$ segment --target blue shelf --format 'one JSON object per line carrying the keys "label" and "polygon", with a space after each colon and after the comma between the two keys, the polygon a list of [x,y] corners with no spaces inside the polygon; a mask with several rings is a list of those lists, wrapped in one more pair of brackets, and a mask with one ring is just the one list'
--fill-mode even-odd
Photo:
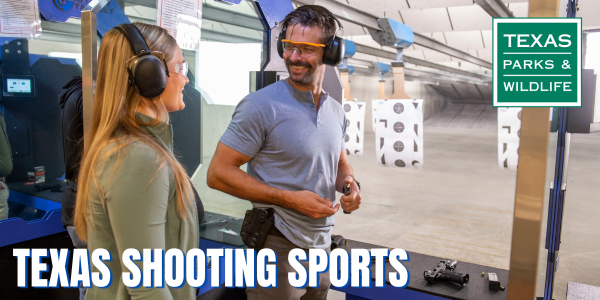
{"label": "blue shelf", "polygon": [[0,220],[0,247],[9,245],[66,231],[63,227],[61,222],[62,206],[60,203],[36,197],[13,191],[10,191],[9,202],[30,208],[35,212],[46,211],[42,218],[27,221],[19,217],[14,217],[4,220]]}

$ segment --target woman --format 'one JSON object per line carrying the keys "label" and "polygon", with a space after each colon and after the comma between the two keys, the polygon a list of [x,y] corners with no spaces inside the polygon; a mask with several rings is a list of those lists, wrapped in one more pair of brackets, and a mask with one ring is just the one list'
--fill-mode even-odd
{"label": "woman", "polygon": [[[106,288],[92,288],[87,291],[86,300],[101,299],[195,299],[195,290],[186,283],[181,288],[146,288],[142,285],[137,288],[128,288],[122,284],[122,271],[129,272],[121,260],[124,249],[133,248],[143,253],[143,249],[165,249],[178,248],[184,252],[197,247],[199,241],[198,218],[204,214],[201,204],[197,210],[194,200],[196,194],[183,167],[172,154],[172,130],[168,122],[168,112],[184,109],[183,88],[189,81],[187,77],[187,65],[175,40],[166,30],[153,25],[134,23],[154,54],[167,64],[167,83],[163,93],[154,98],[143,98],[135,87],[128,82],[129,76],[127,67],[131,67],[134,55],[122,27],[109,30],[102,40],[99,52],[97,86],[90,132],[91,141],[86,147],[81,165],[74,221],[79,236],[87,242],[90,253],[99,248],[107,249],[111,254],[112,261],[105,261],[113,276],[111,285]],[[143,274],[143,262],[136,262]],[[97,271],[92,265],[92,272]]]}

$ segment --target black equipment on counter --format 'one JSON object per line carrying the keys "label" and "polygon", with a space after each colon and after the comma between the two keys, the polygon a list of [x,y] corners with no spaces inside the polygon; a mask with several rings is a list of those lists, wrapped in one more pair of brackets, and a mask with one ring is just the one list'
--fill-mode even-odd
{"label": "black equipment on counter", "polygon": [[457,264],[457,261],[446,260],[439,263],[434,270],[424,271],[424,277],[428,282],[433,283],[440,281],[445,281],[454,283],[459,284],[463,286],[469,282],[469,275],[460,273],[454,272]]}
{"label": "black equipment on counter", "polygon": [[274,226],[274,210],[270,208],[269,209],[259,208],[254,208],[251,210],[247,210],[240,233],[241,240],[250,248],[255,249],[257,252],[263,248],[272,226]]}
{"label": "black equipment on counter", "polygon": [[498,279],[498,277],[496,273],[488,273],[489,285],[489,289],[492,290],[497,290],[501,289],[501,285]]}
{"label": "black equipment on counter", "polygon": [[61,185],[57,183],[55,184],[37,184],[33,186],[39,191],[49,190],[53,190],[60,189],[61,187]]}

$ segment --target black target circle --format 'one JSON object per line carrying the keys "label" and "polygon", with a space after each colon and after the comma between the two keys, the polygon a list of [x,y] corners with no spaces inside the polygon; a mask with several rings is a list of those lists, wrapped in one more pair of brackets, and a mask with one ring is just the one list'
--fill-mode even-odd
{"label": "black target circle", "polygon": [[398,152],[402,152],[404,148],[404,144],[400,141],[398,141],[393,144],[393,146],[395,151]]}
{"label": "black target circle", "polygon": [[346,134],[345,137],[345,142],[349,142],[350,139],[349,135]]}
{"label": "black target circle", "polygon": [[517,135],[520,139],[520,128],[517,132]]}
{"label": "black target circle", "polygon": [[394,122],[393,128],[395,132],[399,133],[403,132],[405,127],[404,128],[404,124],[400,122],[396,122],[395,124]]}
{"label": "black target circle", "polygon": [[517,116],[520,121],[522,117],[522,111],[519,111]]}
{"label": "black target circle", "polygon": [[350,151],[347,149],[346,148],[347,155],[350,155]]}
{"label": "black target circle", "polygon": [[404,167],[406,166],[405,162],[399,159],[395,161],[394,164],[398,167]]}
{"label": "black target circle", "polygon": [[401,103],[398,103],[394,104],[394,105],[393,109],[395,113],[400,114],[404,111],[404,105]]}
{"label": "black target circle", "polygon": [[345,112],[349,112],[351,110],[351,106],[348,104],[344,104],[344,108]]}
{"label": "black target circle", "polygon": [[349,127],[350,125],[350,120],[346,119],[346,127]]}

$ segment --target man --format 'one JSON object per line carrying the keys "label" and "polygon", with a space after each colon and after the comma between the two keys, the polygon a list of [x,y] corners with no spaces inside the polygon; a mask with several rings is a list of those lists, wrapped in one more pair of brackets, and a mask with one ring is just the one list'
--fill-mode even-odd
{"label": "man", "polygon": [[[282,21],[282,28],[286,29],[283,58],[290,75],[288,79],[277,82],[245,97],[237,106],[228,129],[221,138],[208,170],[208,186],[240,198],[252,201],[254,208],[273,208],[275,212],[275,226],[271,228],[264,247],[272,249],[278,254],[278,288],[247,288],[248,299],[326,299],[330,283],[328,272],[321,274],[319,288],[294,288],[288,283],[287,274],[295,270],[289,265],[287,257],[290,250],[294,248],[308,249],[313,248],[330,250],[331,236],[334,223],[334,215],[340,207],[348,213],[358,209],[361,200],[359,186],[354,178],[352,169],[346,158],[344,143],[346,120],[342,106],[321,89],[326,67],[323,63],[324,45],[336,34],[335,19],[324,7],[307,5],[292,12]],[[336,191],[341,192],[348,183],[352,193],[341,198],[340,203],[334,205]],[[243,172],[239,167],[248,162],[248,173]]]}
{"label": "man", "polygon": [[8,219],[9,213],[8,201],[9,195],[9,190],[6,184],[6,176],[10,174],[12,170],[13,166],[12,158],[12,154],[6,130],[6,126],[3,115],[0,111],[0,220]]}

